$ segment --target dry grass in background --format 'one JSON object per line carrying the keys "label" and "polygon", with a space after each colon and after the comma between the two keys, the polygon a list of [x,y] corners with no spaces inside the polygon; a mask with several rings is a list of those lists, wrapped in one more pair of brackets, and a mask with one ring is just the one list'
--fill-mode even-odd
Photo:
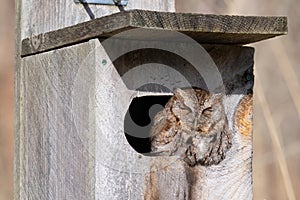
{"label": "dry grass in background", "polygon": [[[288,16],[289,22],[289,35],[280,37],[252,45],[256,48],[255,61],[255,69],[256,81],[255,86],[254,153],[254,199],[270,199],[275,200],[294,199],[300,196],[300,191],[296,189],[300,186],[300,114],[300,88],[299,83],[300,67],[296,67],[300,60],[299,52],[300,50],[300,37],[298,36],[300,29],[300,18],[298,8],[300,8],[300,1],[294,0],[278,1],[280,0],[255,0],[251,1],[241,0],[176,0],[177,11],[186,12],[245,15],[284,15]],[[14,18],[14,2],[10,0],[4,0],[0,7],[0,200],[13,199],[13,74]]]}

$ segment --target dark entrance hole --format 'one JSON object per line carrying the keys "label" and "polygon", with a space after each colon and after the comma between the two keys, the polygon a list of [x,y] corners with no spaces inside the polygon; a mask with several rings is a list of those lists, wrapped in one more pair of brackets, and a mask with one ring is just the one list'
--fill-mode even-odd
{"label": "dark entrance hole", "polygon": [[126,139],[133,149],[139,153],[145,154],[151,152],[151,146],[149,136],[151,127],[153,123],[153,119],[158,112],[163,109],[165,105],[172,96],[145,96],[143,97],[138,97],[133,99],[126,114],[124,124],[124,128]]}

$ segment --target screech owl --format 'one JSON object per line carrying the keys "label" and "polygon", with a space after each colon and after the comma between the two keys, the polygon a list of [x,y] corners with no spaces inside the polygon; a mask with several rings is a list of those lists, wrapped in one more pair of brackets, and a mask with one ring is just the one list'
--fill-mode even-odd
{"label": "screech owl", "polygon": [[167,103],[164,109],[156,114],[153,125],[150,131],[151,150],[153,154],[164,155],[178,155],[187,163],[191,166],[198,164],[209,166],[213,164],[217,164],[225,158],[225,153],[231,146],[232,137],[228,129],[228,124],[222,101],[224,94],[214,94],[202,89],[176,89],[173,96],[171,98]]}

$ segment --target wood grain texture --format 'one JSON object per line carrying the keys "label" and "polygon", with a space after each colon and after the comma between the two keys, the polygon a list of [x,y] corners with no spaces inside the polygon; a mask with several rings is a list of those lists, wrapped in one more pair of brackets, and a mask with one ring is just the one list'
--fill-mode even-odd
{"label": "wood grain texture", "polygon": [[[116,183],[118,177],[112,178],[113,172],[107,175],[107,179],[104,180],[106,168],[99,171],[95,151],[96,145],[100,142],[97,148],[101,148],[100,136],[96,139],[95,128],[95,103],[94,96],[96,87],[102,87],[101,81],[97,80],[101,84],[96,84],[95,73],[96,64],[94,51],[96,44],[100,45],[97,40],[44,54],[25,58],[21,58],[21,40],[27,37],[77,24],[89,20],[88,15],[81,4],[76,4],[72,1],[61,0],[55,1],[39,1],[31,0],[27,1],[17,0],[16,5],[16,22],[17,26],[16,35],[15,99],[15,158],[14,199],[107,199],[101,195],[104,191],[108,192],[107,188],[97,183],[101,180],[107,183],[111,180]],[[135,8],[165,11],[174,11],[174,1],[164,1],[158,0],[150,1],[138,0],[131,1],[125,9]],[[96,17],[107,15],[120,11],[117,7],[112,6],[91,5],[90,7]],[[133,181],[121,190],[116,186],[115,196],[124,195],[136,178],[132,177]],[[132,199],[139,199],[141,195],[136,195],[142,192],[131,195]]]}
{"label": "wood grain texture", "polygon": [[[22,195],[21,192],[22,184],[21,186],[22,181],[21,170],[22,172],[22,167],[21,163],[23,155],[24,133],[23,113],[23,106],[24,108],[23,99],[23,93],[24,89],[21,84],[22,76],[22,71],[20,67],[21,65],[21,28],[16,28],[15,33],[15,61],[14,84],[14,130],[15,134],[14,141],[14,199],[21,199]],[[20,27],[21,22],[21,1],[15,1],[16,14],[15,19],[15,26]]]}
{"label": "wood grain texture", "polygon": [[[82,61],[90,50],[95,48],[92,43],[86,43],[82,45],[63,49],[58,52],[53,52],[39,56],[33,56],[22,60],[22,80],[23,90],[21,94],[23,100],[21,117],[24,134],[18,136],[22,142],[18,148],[20,152],[20,163],[17,167],[19,171],[20,181],[19,194],[21,199],[94,199],[95,167],[95,161],[93,153],[95,137],[91,124],[93,124],[93,110],[89,110],[89,106],[91,99],[89,96],[94,90],[93,82],[93,77],[87,74],[90,78],[86,80],[87,82],[75,90],[77,77],[76,75],[80,69]],[[93,69],[94,60],[91,59],[86,63],[90,66],[89,73],[93,73]],[[65,60],[65,57],[77,57],[71,60]],[[86,103],[79,104],[81,101]],[[74,56],[80,55],[84,57]]]}
{"label": "wood grain texture", "polygon": [[[161,12],[140,10],[132,10],[103,17],[65,28],[42,33],[23,40],[22,45],[22,56],[30,55],[41,52],[47,51],[85,41],[95,38],[107,38],[128,29],[139,28],[145,28],[169,30],[181,32],[201,43],[224,44],[247,44],[285,34],[287,33],[287,17],[235,16],[209,15],[184,13]],[[166,38],[144,36],[136,39],[143,40],[161,40]],[[167,39],[172,41],[172,38]]]}
{"label": "wood grain texture", "polygon": [[[83,6],[79,3],[75,3],[72,1],[60,0],[54,1],[38,1],[32,0],[24,1],[18,0],[23,3],[19,10],[22,14],[22,19],[20,25],[22,31],[21,36],[22,39],[35,35],[48,32],[53,31],[77,24],[82,22],[89,21],[90,18]],[[147,1],[143,0],[137,0],[133,1],[129,1],[127,6],[124,6],[125,10],[139,9],[161,11],[166,11],[170,12],[175,11],[175,1],[171,0],[166,1],[158,0]],[[115,6],[108,6],[89,4],[89,6],[95,17],[96,18],[120,12],[119,8]]]}

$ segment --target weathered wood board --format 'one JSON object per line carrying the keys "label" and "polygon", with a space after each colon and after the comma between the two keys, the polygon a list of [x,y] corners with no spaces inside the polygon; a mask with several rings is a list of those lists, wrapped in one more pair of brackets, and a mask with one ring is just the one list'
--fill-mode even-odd
{"label": "weathered wood board", "polygon": [[[107,38],[125,30],[136,28],[145,28],[169,30],[181,32],[191,37],[201,43],[224,44],[247,44],[270,38],[287,33],[287,17],[281,17],[227,16],[183,13],[160,12],[140,10],[132,10],[130,11],[122,12],[75,25],[70,27],[45,33],[23,40],[22,45],[22,56],[29,55],[86,41],[93,38]],[[161,40],[166,38],[150,38],[152,39]],[[146,38],[135,38],[142,40]],[[167,39],[172,40],[172,38]]]}
{"label": "weathered wood board", "polygon": [[[33,35],[37,35],[43,33],[60,29],[70,26],[78,24],[90,20],[89,16],[82,4],[71,1],[62,0],[52,1],[44,1],[28,0],[26,1],[22,0],[18,0],[20,14],[22,14],[22,20],[20,20],[20,27],[21,33],[20,37],[24,39]],[[175,10],[175,1],[171,0],[166,1],[158,0],[147,1],[143,0],[137,0],[133,1],[129,1],[125,9],[126,10],[138,9],[147,10],[174,12]],[[117,6],[105,6],[101,5],[89,4],[89,7],[95,18],[98,18],[115,13],[121,12]]]}
{"label": "weathered wood board", "polygon": [[[86,84],[80,86],[74,85],[81,66],[82,61],[93,47],[93,43],[86,43],[82,45],[64,49],[58,52],[51,52],[43,55],[33,56],[22,60],[21,74],[22,76],[22,101],[23,105],[20,109],[21,112],[23,132],[19,132],[20,146],[20,162],[17,169],[20,180],[18,193],[20,199],[94,199],[95,177],[95,159],[93,154],[95,145],[94,144],[95,138],[94,129],[91,125],[93,121],[93,110],[89,108],[92,103],[90,96],[94,90],[93,79],[88,79]],[[94,60],[85,61],[88,66],[94,66]],[[76,96],[76,100],[84,103],[77,106],[74,95]],[[94,67],[89,67],[89,73],[93,73]],[[74,89],[78,89],[78,93],[74,93]],[[67,57],[72,58],[71,60],[65,58]]]}
{"label": "weathered wood board", "polygon": [[[14,199],[102,199],[95,189],[95,160],[94,156],[95,140],[94,133],[89,124],[93,122],[93,115],[87,111],[77,116],[73,114],[88,108],[90,99],[89,92],[93,91],[93,79],[82,85],[76,85],[76,91],[80,91],[77,100],[84,103],[84,107],[76,107],[73,103],[71,97],[75,86],[71,84],[76,78],[76,74],[82,61],[94,48],[95,42],[80,45],[43,55],[38,55],[21,60],[21,40],[39,34],[60,29],[90,20],[89,16],[82,4],[77,4],[72,1],[60,0],[52,2],[31,0],[26,1],[18,0],[16,4],[16,54],[15,83],[15,140]],[[165,11],[174,11],[175,7],[173,0],[167,1],[156,0],[152,1],[137,0],[129,2],[125,9],[143,9]],[[121,11],[118,7],[114,6],[88,5],[96,18]],[[86,64],[91,67],[95,66],[95,61],[92,57]],[[88,68],[93,72],[93,68]],[[88,135],[93,132],[93,136]]]}

